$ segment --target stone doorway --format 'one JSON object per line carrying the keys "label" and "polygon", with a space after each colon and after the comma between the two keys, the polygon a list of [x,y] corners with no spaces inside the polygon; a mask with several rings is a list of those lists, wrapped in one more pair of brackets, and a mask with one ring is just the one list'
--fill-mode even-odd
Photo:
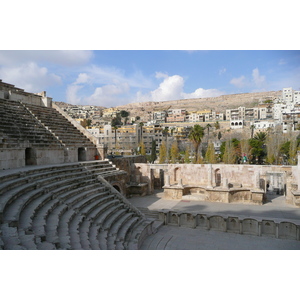
{"label": "stone doorway", "polygon": [[221,186],[221,173],[220,169],[216,169],[215,174],[215,183],[217,187],[220,186]]}
{"label": "stone doorway", "polygon": [[270,202],[280,202],[284,201],[285,203],[286,189],[286,174],[283,172],[267,172],[266,175],[266,179],[265,186],[267,201]]}
{"label": "stone doorway", "polygon": [[80,147],[79,149],[78,147],[78,161],[86,161],[86,149],[84,147]]}
{"label": "stone doorway", "polygon": [[162,169],[155,169],[153,173],[154,187],[154,189],[162,189],[162,188],[164,185],[164,170]]}
{"label": "stone doorway", "polygon": [[35,150],[32,148],[26,148],[25,151],[25,163],[26,167],[28,165],[37,165],[36,156]]}

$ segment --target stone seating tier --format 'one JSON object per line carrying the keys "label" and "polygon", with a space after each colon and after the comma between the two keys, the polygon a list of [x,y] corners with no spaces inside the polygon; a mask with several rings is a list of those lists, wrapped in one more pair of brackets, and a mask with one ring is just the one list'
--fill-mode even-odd
{"label": "stone seating tier", "polygon": [[21,172],[17,169],[15,174],[12,169],[7,175],[0,173],[0,232],[2,232],[0,243],[0,249],[129,249],[128,247],[136,248],[136,234],[132,235],[132,231],[142,232],[147,223],[144,216],[138,213],[111,187],[99,180],[99,176],[112,172],[123,175],[124,171],[118,171],[108,160],[101,161],[74,163],[45,167],[35,167]]}
{"label": "stone seating tier", "polygon": [[75,145],[93,148],[97,147],[83,134],[62,115],[57,111],[53,108],[43,107],[28,104],[24,104],[29,111],[38,118],[43,125],[50,130],[65,146],[71,145]]}
{"label": "stone seating tier", "polygon": [[17,147],[23,142],[28,142],[37,147],[51,145],[60,147],[60,144],[56,138],[45,128],[18,102],[0,99],[0,112],[1,116],[0,125],[0,148],[10,148]]}

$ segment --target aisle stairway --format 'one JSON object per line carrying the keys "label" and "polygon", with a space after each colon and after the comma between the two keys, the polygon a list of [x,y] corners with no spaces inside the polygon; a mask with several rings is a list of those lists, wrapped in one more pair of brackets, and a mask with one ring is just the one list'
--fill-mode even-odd
{"label": "aisle stairway", "polygon": [[120,174],[125,171],[118,171],[108,160],[97,161],[35,167],[28,167],[20,170],[0,171],[0,249],[117,249],[138,249],[145,237],[153,232],[153,219],[148,219],[137,209],[133,206],[104,179],[109,176]]}

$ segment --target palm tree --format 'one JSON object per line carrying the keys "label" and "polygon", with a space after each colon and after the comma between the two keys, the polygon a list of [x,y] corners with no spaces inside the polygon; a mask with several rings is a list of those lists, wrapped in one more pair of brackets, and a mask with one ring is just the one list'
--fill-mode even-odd
{"label": "palm tree", "polygon": [[209,138],[209,133],[211,126],[212,128],[211,124],[208,123],[206,126],[207,132],[208,132],[207,143]]}
{"label": "palm tree", "polygon": [[265,132],[257,132],[254,137],[254,139],[255,139],[264,143],[265,142],[267,137],[267,133]]}
{"label": "palm tree", "polygon": [[251,125],[250,127],[251,131],[251,140],[253,137],[255,127],[255,125]]}
{"label": "palm tree", "polygon": [[117,136],[117,131],[118,127],[116,125],[114,126],[113,127],[115,135],[115,150],[116,150]]}
{"label": "palm tree", "polygon": [[202,139],[204,135],[204,131],[206,129],[200,126],[201,125],[196,124],[192,129],[188,137],[193,143],[195,147],[195,161],[198,161],[198,152]]}

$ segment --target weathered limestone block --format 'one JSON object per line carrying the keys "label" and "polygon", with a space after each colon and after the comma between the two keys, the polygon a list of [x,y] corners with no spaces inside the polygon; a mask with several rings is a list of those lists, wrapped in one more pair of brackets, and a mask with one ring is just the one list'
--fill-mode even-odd
{"label": "weathered limestone block", "polygon": [[297,240],[298,239],[297,234],[297,226],[294,224],[290,222],[281,222],[278,227],[279,227],[278,237],[282,239],[293,239]]}
{"label": "weathered limestone block", "polygon": [[251,203],[261,205],[264,203],[264,197],[265,199],[264,194],[265,194],[263,190],[254,190],[256,191],[251,191],[252,195]]}
{"label": "weathered limestone block", "polygon": [[214,202],[216,202],[229,203],[228,198],[228,190],[215,189],[207,189],[206,192],[207,197],[207,201]]}
{"label": "weathered limestone block", "polygon": [[196,226],[196,219],[195,215],[194,215],[190,213],[182,213],[180,216],[180,225],[183,226],[189,227],[191,228],[195,228]]}
{"label": "weathered limestone block", "polygon": [[173,225],[179,225],[179,217],[178,213],[172,212],[169,213],[168,224]]}
{"label": "weathered limestone block", "polygon": [[212,216],[208,218],[209,220],[210,229],[214,230],[223,231],[225,232],[226,230],[226,222],[222,216]]}
{"label": "weathered limestone block", "polygon": [[254,235],[258,235],[258,221],[254,219],[248,218],[246,219],[244,219],[242,223],[242,233],[245,234]]}
{"label": "weathered limestone block", "polygon": [[229,203],[239,203],[250,202],[251,200],[251,194],[250,190],[243,190],[237,189],[235,190],[231,190],[229,191],[228,200]]}
{"label": "weathered limestone block", "polygon": [[239,219],[236,217],[228,217],[227,220],[227,231],[230,232],[239,233],[240,231],[240,226]]}
{"label": "weathered limestone block", "polygon": [[205,229],[209,229],[209,221],[206,215],[204,215],[198,214],[196,217],[196,227],[205,228]]}
{"label": "weathered limestone block", "polygon": [[270,236],[275,237],[276,235],[276,225],[274,221],[266,220],[262,220],[261,225],[261,234],[265,236]]}
{"label": "weathered limestone block", "polygon": [[163,197],[166,199],[174,200],[178,200],[182,199],[184,189],[183,187],[173,186],[168,186],[170,187],[164,186],[164,193]]}

